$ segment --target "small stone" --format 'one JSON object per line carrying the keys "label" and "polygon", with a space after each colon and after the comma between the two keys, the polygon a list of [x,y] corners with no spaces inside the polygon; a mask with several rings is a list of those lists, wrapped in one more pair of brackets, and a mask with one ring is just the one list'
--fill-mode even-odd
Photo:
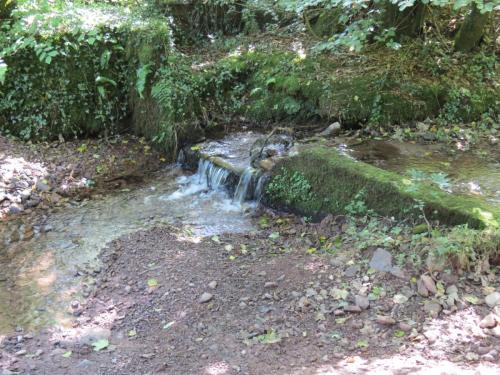
{"label": "small stone", "polygon": [[407,278],[408,280],[408,275],[400,268],[396,266],[395,266],[390,270],[390,274],[400,279],[406,280]]}
{"label": "small stone", "polygon": [[492,308],[500,304],[500,293],[498,292],[493,292],[485,297],[485,301],[488,306]]}
{"label": "small stone", "polygon": [[498,325],[492,329],[489,330],[489,333],[495,337],[498,338],[500,338],[500,325]]}
{"label": "small stone", "polygon": [[71,308],[74,309],[78,309],[80,306],[80,302],[76,300],[75,300],[71,302]]}
{"label": "small stone", "polygon": [[408,325],[410,324],[404,322],[400,322],[398,325],[399,329],[405,332],[410,332],[412,329],[411,325]]}
{"label": "small stone", "polygon": [[424,297],[428,297],[429,293],[428,289],[425,286],[425,285],[421,279],[420,279],[418,280],[417,281],[417,293],[422,296]]}
{"label": "small stone", "polygon": [[436,285],[434,281],[430,276],[426,275],[421,275],[420,279],[424,285],[428,292],[434,295],[438,292],[437,291]]}
{"label": "small stone", "polygon": [[324,137],[329,137],[337,134],[340,133],[341,129],[341,125],[339,122],[335,122],[331,124],[328,127],[318,134],[319,136]]}
{"label": "small stone", "polygon": [[393,318],[389,316],[378,315],[376,319],[376,321],[378,324],[385,325],[392,325],[396,324],[396,320]]}
{"label": "small stone", "polygon": [[50,190],[50,188],[48,184],[40,180],[37,182],[35,186],[38,191],[42,192],[46,192]]}
{"label": "small stone", "polygon": [[392,255],[387,251],[381,248],[377,248],[372,258],[369,263],[370,267],[378,271],[386,272],[390,272],[392,268]]}
{"label": "small stone", "polygon": [[217,281],[213,280],[215,281],[211,281],[208,285],[208,287],[212,289],[216,289],[217,285],[218,285]]}
{"label": "small stone", "polygon": [[352,265],[354,266],[350,266],[344,270],[344,276],[348,277],[352,277],[356,276],[356,274],[360,271],[360,267],[356,265]]}
{"label": "small stone", "polygon": [[489,313],[491,314],[486,315],[480,322],[479,324],[480,328],[492,328],[496,326],[497,322],[497,320],[494,314],[493,313]]}
{"label": "small stone", "polygon": [[369,308],[370,303],[368,297],[359,295],[356,295],[355,298],[355,305],[359,307],[363,310],[365,310]]}
{"label": "small stone", "polygon": [[206,303],[212,300],[213,299],[213,295],[211,293],[205,292],[200,296],[199,301],[199,303]]}
{"label": "small stone", "polygon": [[426,311],[430,316],[435,318],[436,317],[438,316],[442,309],[442,307],[438,302],[432,301],[430,301],[424,304],[424,311]]}
{"label": "small stone", "polygon": [[483,355],[489,353],[491,351],[491,347],[480,347],[482,346],[478,347],[476,351],[479,355]]}
{"label": "small stone", "polygon": [[131,291],[131,286],[130,285],[126,285],[125,287],[125,291],[126,293],[130,293]]}
{"label": "small stone", "polygon": [[16,352],[15,353],[16,356],[23,356],[27,354],[27,350],[23,349],[20,350]]}
{"label": "small stone", "polygon": [[344,307],[344,311],[350,312],[354,312],[357,313],[361,312],[361,308],[359,306],[353,305],[349,305]]}
{"label": "small stone", "polygon": [[469,352],[465,354],[465,356],[466,360],[471,361],[477,361],[479,359],[479,355],[477,353],[471,352]]}
{"label": "small stone", "polygon": [[275,164],[275,163],[272,158],[268,158],[259,161],[259,167],[264,170],[267,171],[271,171],[273,168]]}
{"label": "small stone", "polygon": [[279,285],[275,282],[267,282],[264,284],[264,288],[268,289],[275,288]]}

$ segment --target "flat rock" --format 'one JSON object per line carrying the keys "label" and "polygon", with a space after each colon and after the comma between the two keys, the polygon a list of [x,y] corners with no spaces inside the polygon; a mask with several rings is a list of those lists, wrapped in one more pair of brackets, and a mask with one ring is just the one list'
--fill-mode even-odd
{"label": "flat rock", "polygon": [[199,301],[199,303],[206,303],[212,300],[213,299],[213,295],[211,293],[205,292],[200,296]]}
{"label": "flat rock", "polygon": [[378,271],[386,272],[390,272],[392,269],[392,255],[387,251],[381,248],[377,248],[372,258],[369,263],[370,267]]}

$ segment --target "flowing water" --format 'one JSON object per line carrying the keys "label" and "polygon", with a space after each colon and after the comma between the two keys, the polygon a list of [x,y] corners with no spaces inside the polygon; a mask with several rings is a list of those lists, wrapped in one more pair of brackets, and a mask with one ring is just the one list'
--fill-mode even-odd
{"label": "flowing water", "polygon": [[64,325],[69,323],[68,307],[71,301],[79,296],[82,278],[76,276],[79,269],[99,270],[98,254],[106,244],[122,235],[163,223],[183,225],[196,235],[206,236],[224,232],[239,232],[252,230],[251,220],[246,213],[254,207],[255,203],[243,203],[251,182],[247,178],[238,185],[236,199],[230,197],[225,187],[229,172],[205,160],[200,160],[198,171],[195,175],[188,175],[177,167],[168,168],[157,180],[147,186],[129,191],[123,191],[103,199],[71,205],[50,216],[45,224],[46,233],[37,233],[33,239],[16,241],[16,232],[5,232],[0,242],[0,334],[13,331],[18,325],[26,329],[34,329],[53,324]]}
{"label": "flowing water", "polygon": [[342,151],[358,159],[385,169],[409,176],[416,174],[429,177],[432,182],[432,176],[443,177],[438,181],[444,185],[449,192],[475,196],[492,205],[500,205],[500,146],[482,146],[480,150],[476,152],[454,150],[453,147],[446,149],[438,145],[428,145],[405,143],[394,141],[370,141],[350,148],[341,147]]}

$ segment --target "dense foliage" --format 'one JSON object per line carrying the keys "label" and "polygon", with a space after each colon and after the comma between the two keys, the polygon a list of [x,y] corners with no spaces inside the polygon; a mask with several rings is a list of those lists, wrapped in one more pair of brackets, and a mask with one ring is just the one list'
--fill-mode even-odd
{"label": "dense foliage", "polygon": [[[331,0],[227,0],[189,1],[162,0],[77,2],[37,0],[2,0],[1,5],[2,32],[0,38],[0,131],[28,139],[107,134],[127,125],[172,150],[205,127],[237,119],[263,125],[274,122],[339,121],[346,126],[386,132],[430,118],[435,118],[438,136],[447,136],[457,124],[474,122],[472,130],[484,129],[496,131],[500,101],[495,85],[498,69],[495,52],[496,2],[488,0],[383,0],[371,1]],[[258,35],[264,31],[278,46],[260,42]],[[454,49],[463,51],[474,50],[471,54],[455,53]]]}

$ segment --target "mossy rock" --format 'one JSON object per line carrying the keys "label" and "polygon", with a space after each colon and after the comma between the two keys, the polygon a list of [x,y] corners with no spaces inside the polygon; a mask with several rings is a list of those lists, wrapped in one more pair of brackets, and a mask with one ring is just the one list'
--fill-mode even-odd
{"label": "mossy rock", "polygon": [[[312,216],[330,213],[341,214],[346,213],[346,207],[361,190],[365,192],[365,204],[367,208],[381,215],[403,219],[410,217],[420,221],[421,211],[417,203],[422,202],[424,211],[427,218],[449,225],[468,224],[471,228],[500,227],[500,208],[488,206],[480,200],[475,198],[447,193],[430,184],[417,184],[402,176],[353,159],[340,153],[337,149],[319,145],[313,146],[304,146],[299,155],[284,160],[275,167],[274,177],[287,172],[290,175],[297,172],[302,175],[310,189],[305,199],[296,200],[286,208]],[[273,196],[268,194],[266,200],[276,207],[286,206],[284,195],[277,194]],[[290,188],[283,185],[283,194]]]}

